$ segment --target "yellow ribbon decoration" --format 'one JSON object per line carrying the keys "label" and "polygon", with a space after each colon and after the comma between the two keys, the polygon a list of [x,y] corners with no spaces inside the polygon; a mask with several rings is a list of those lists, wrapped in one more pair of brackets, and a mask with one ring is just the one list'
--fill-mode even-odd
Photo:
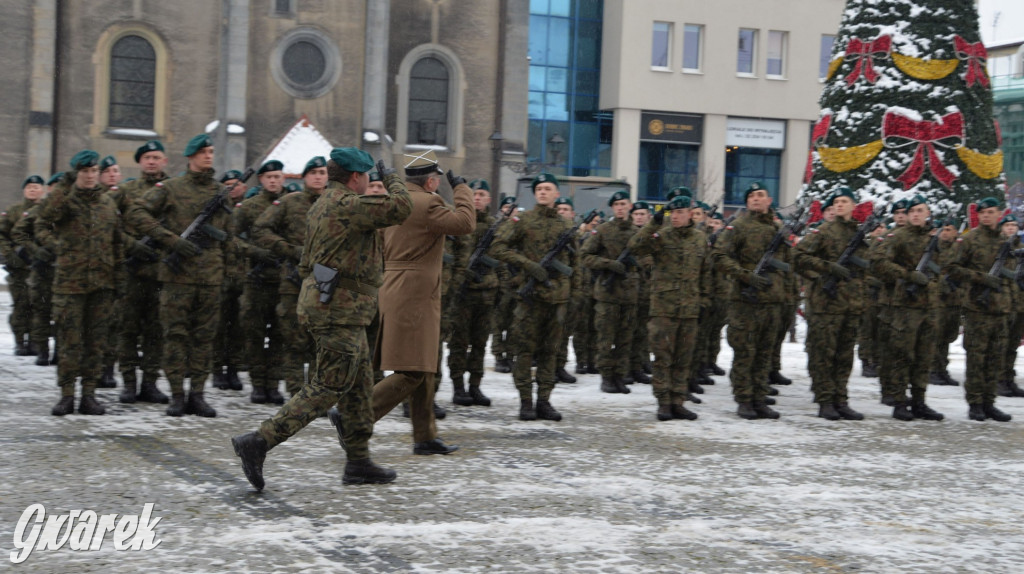
{"label": "yellow ribbon decoration", "polygon": [[839,173],[859,168],[876,157],[883,148],[883,142],[880,140],[854,147],[844,148],[832,148],[821,146],[817,148],[820,160],[826,169]]}
{"label": "yellow ribbon decoration", "polygon": [[925,80],[936,80],[944,78],[955,71],[961,61],[956,59],[946,60],[927,60],[903,55],[896,52],[892,52],[892,59],[897,68],[907,75],[916,79]]}
{"label": "yellow ribbon decoration", "polygon": [[992,154],[986,154],[972,150],[966,147],[958,147],[956,151],[959,157],[972,173],[983,179],[993,179],[999,176],[1002,172],[1004,159],[1002,150],[999,150]]}
{"label": "yellow ribbon decoration", "polygon": [[840,57],[835,59],[830,62],[827,75],[825,80],[831,80],[843,62],[843,58]]}

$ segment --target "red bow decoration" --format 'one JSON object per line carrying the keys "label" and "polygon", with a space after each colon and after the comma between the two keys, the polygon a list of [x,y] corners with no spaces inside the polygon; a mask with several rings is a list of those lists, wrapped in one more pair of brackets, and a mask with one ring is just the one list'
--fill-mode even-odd
{"label": "red bow decoration", "polygon": [[845,78],[849,87],[855,83],[862,73],[867,81],[874,84],[880,75],[874,70],[873,58],[885,58],[889,56],[891,49],[891,36],[883,35],[872,41],[866,42],[856,38],[851,38],[847,45],[844,60],[849,61],[857,60],[853,71]]}
{"label": "red bow decoration", "polygon": [[976,81],[983,86],[989,87],[989,79],[985,70],[985,62],[987,58],[987,51],[982,42],[972,44],[957,34],[954,38],[955,51],[957,58],[968,62],[968,69],[964,78],[968,87],[973,86]]}
{"label": "red bow decoration", "polygon": [[925,156],[927,155],[928,167],[935,178],[948,189],[957,177],[943,163],[935,148],[936,145],[943,147],[955,147],[963,144],[965,136],[962,112],[953,112],[941,117],[938,122],[918,121],[890,111],[883,116],[882,137],[886,147],[897,148],[917,144],[913,160],[905,172],[897,178],[908,189],[917,183],[925,172]]}
{"label": "red bow decoration", "polygon": [[823,215],[822,204],[820,200],[814,200],[810,207],[810,217],[808,218],[807,225],[812,224],[823,219]]}
{"label": "red bow decoration", "polygon": [[874,207],[872,201],[866,201],[857,205],[852,212],[852,218],[859,223],[863,223],[873,212]]}
{"label": "red bow decoration", "polygon": [[968,211],[969,227],[972,229],[976,228],[980,223],[978,213],[977,204],[972,202],[968,207]]}
{"label": "red bow decoration", "polygon": [[998,147],[1002,147],[1003,140],[1001,131],[1001,127],[997,119],[993,119],[995,133],[997,142],[996,142]]}
{"label": "red bow decoration", "polygon": [[[831,114],[824,116],[818,120],[814,126],[812,133],[812,146],[816,146],[823,145],[831,124]],[[813,149],[809,152],[805,172],[805,183],[810,183],[813,175]]]}

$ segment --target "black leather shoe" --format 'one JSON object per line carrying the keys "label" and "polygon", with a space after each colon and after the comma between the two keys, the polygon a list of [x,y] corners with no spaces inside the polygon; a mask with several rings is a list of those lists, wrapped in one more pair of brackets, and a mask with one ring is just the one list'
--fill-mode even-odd
{"label": "black leather shoe", "polygon": [[438,405],[435,400],[432,407],[434,414],[436,420],[440,420],[446,418],[447,412],[444,408]]}
{"label": "black leather shoe", "polygon": [[446,445],[439,437],[431,440],[414,444],[413,453],[417,455],[432,455],[437,454],[446,455],[456,451],[460,447],[453,445]]}
{"label": "black leather shoe", "polygon": [[243,470],[248,481],[259,491],[263,490],[265,483],[262,475],[263,465],[269,448],[264,438],[257,432],[251,432],[231,438],[232,444],[235,454],[241,458]]}
{"label": "black leather shoe", "polygon": [[66,396],[61,398],[57,404],[51,409],[51,414],[54,416],[62,416],[74,413],[74,397],[70,396]]}
{"label": "black leather shoe", "polygon": [[392,482],[396,479],[397,474],[394,470],[379,466],[374,463],[369,459],[361,460],[348,460],[345,466],[343,478],[343,484],[386,484]]}

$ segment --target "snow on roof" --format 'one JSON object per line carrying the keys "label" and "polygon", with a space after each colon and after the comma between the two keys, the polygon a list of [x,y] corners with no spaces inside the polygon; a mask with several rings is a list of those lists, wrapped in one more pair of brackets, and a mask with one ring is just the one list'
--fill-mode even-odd
{"label": "snow on roof", "polygon": [[306,163],[314,157],[319,156],[329,157],[330,153],[334,146],[316,129],[304,114],[278,142],[270,152],[261,160],[260,164],[273,159],[280,161],[284,164],[284,172],[287,177],[299,178],[303,171]]}

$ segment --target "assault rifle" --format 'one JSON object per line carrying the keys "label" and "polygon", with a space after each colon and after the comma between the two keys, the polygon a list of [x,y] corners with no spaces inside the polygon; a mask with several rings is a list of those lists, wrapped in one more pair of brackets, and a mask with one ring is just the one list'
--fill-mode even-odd
{"label": "assault rifle", "polygon": [[280,260],[267,260],[261,259],[246,273],[247,279],[258,285],[262,285],[262,275],[265,270],[270,269],[280,269]]}
{"label": "assault rifle", "polygon": [[[786,263],[778,260],[774,257],[790,235],[800,233],[805,225],[804,215],[807,211],[806,207],[801,207],[789,223],[784,224],[773,237],[761,258],[753,270],[754,275],[765,277],[773,271],[784,272],[789,272],[790,266]],[[758,288],[748,284],[741,292],[745,299],[752,303],[756,303]]]}
{"label": "assault rifle", "polygon": [[[461,282],[458,289],[446,304],[447,309],[454,309],[464,300],[471,276],[474,282],[482,282],[484,273],[480,266],[494,269],[500,266],[500,262],[494,259],[486,254],[494,240],[498,226],[506,220],[509,216],[500,211],[495,221],[486,231],[478,242],[468,261],[466,269],[466,276]],[[515,213],[517,205],[513,202],[509,213]]]}
{"label": "assault rifle", "polygon": [[720,235],[726,228],[729,225],[741,214],[742,214],[744,210],[740,209],[730,216],[723,221],[722,227],[713,233],[708,237],[708,245],[713,248],[717,240]]}
{"label": "assault rifle", "polygon": [[[997,254],[996,258],[987,275],[999,278],[1006,278],[1015,279],[1015,274],[1009,274],[1005,267],[1006,260],[1012,252],[1013,243],[1016,237],[1009,239],[1002,244]],[[982,307],[988,307],[990,303],[992,287],[986,286],[981,293],[976,299],[977,304]],[[994,291],[1001,292],[1001,288],[996,287]]]}
{"label": "assault rifle", "polygon": [[[633,256],[629,248],[627,247],[619,254],[615,260],[616,262],[624,264],[627,269],[627,273],[630,267],[637,267],[640,265]],[[607,289],[612,289],[620,275],[610,271],[605,271],[605,277],[602,282],[602,286]]]}
{"label": "assault rifle", "polygon": [[1012,254],[1017,261],[1017,267],[1014,276],[1014,280],[1020,290],[1024,290],[1024,248],[1013,250]]}
{"label": "assault rifle", "polygon": [[298,287],[301,287],[302,282],[301,277],[299,273],[298,268],[291,260],[286,258],[285,260],[285,264],[288,269],[285,279],[293,284]]}
{"label": "assault rifle", "polygon": [[[852,265],[866,270],[869,266],[869,262],[855,255],[856,250],[865,245],[865,240],[868,234],[878,226],[877,219],[882,214],[873,212],[862,222],[853,238],[849,242],[836,262],[838,264],[848,268]],[[838,284],[839,278],[833,275],[830,275],[823,285],[823,291],[832,299],[836,299],[838,294]]]}
{"label": "assault rifle", "polygon": [[[538,263],[546,270],[556,272],[569,277],[572,273],[572,268],[565,265],[556,259],[559,254],[571,245],[576,234],[576,230],[573,227],[562,232],[558,237],[555,244],[541,259]],[[528,302],[531,299],[536,286],[537,280],[532,275],[518,292],[519,296]],[[552,287],[549,279],[542,284],[547,287]]]}
{"label": "assault rifle", "polygon": [[[247,181],[256,171],[250,167],[245,172],[235,183],[225,188],[206,203],[198,215],[182,233],[179,237],[191,242],[201,249],[209,246],[210,240],[223,241],[227,240],[227,234],[223,231],[214,227],[209,223],[218,210],[222,209],[230,213],[231,209],[225,204],[225,200],[237,184]],[[180,273],[184,270],[181,265],[182,256],[175,252],[164,258],[163,262],[169,266],[174,273]]]}
{"label": "assault rifle", "polygon": [[[935,255],[938,251],[939,230],[936,230],[930,239],[914,270],[925,274],[930,279],[939,273],[940,267],[932,261]],[[912,299],[916,298],[918,292],[922,286],[915,283],[908,283],[905,288],[907,295]]]}

